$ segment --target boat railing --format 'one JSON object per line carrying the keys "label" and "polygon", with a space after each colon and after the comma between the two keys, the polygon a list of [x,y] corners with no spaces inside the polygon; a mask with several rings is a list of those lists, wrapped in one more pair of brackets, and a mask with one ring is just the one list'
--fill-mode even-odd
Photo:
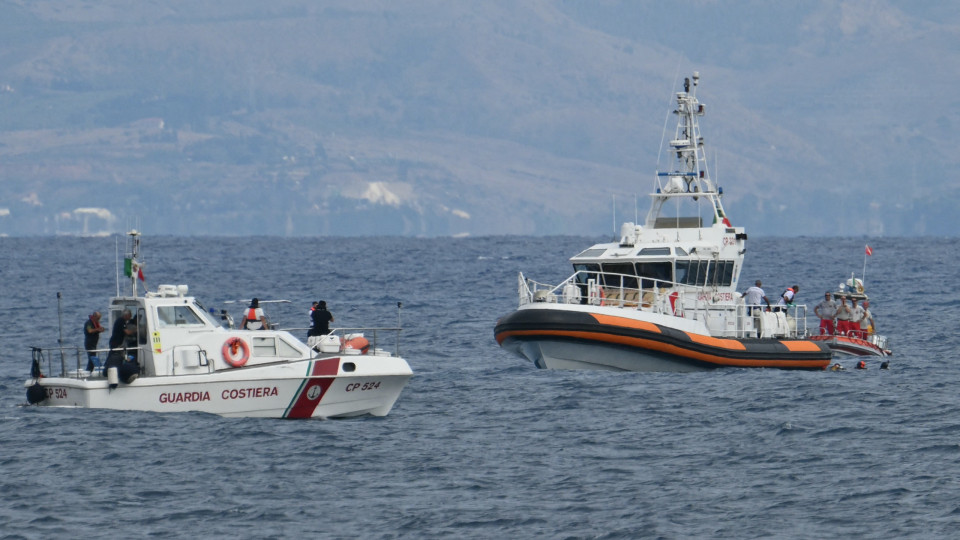
{"label": "boat railing", "polygon": [[809,334],[806,322],[807,305],[795,304],[786,306],[778,305],[746,305],[739,302],[736,306],[736,338],[769,337],[806,338]]}
{"label": "boat railing", "polygon": [[[581,270],[556,285],[537,282],[519,273],[518,286],[519,304],[544,303],[583,304],[638,310],[704,321],[713,335],[744,338],[760,336],[806,337],[806,305],[774,306],[767,311],[767,306],[747,306],[713,287],[694,285],[634,275]],[[765,312],[769,314],[765,316],[757,314]]]}
{"label": "boat railing", "polygon": [[[32,362],[43,376],[54,376],[79,379],[86,378],[92,375],[102,375],[102,369],[108,356],[113,350],[108,348],[90,350],[77,346],[71,347],[65,346],[32,347]],[[88,352],[96,353],[92,361],[95,369],[91,372],[86,369],[89,361]],[[132,349],[116,349],[122,352],[125,359],[140,348]]]}
{"label": "boat railing", "polygon": [[837,338],[841,337],[859,339],[867,342],[881,349],[887,349],[888,336],[877,334],[870,330],[850,330],[846,332],[835,331],[834,333],[825,333],[822,327],[817,326],[813,326],[807,329],[810,335],[829,338]]}
{"label": "boat railing", "polygon": [[[658,312],[664,309],[672,293],[679,291],[686,293],[696,292],[702,297],[709,289],[648,277],[639,277],[634,275],[582,270],[575,273],[557,285],[542,283],[526,278],[520,272],[519,279],[519,305],[537,302],[580,304],[586,304],[643,309]],[[673,311],[679,294],[673,294],[674,301],[669,310]]]}
{"label": "boat railing", "polygon": [[[400,356],[400,336],[402,329],[401,327],[345,327],[341,328],[331,328],[329,335],[337,335],[341,345],[348,341],[348,336],[359,334],[368,339],[370,346],[370,351],[374,353],[379,350],[384,350],[392,345],[394,356]],[[310,331],[308,327],[298,327],[296,328],[286,328],[281,330],[293,333]]]}

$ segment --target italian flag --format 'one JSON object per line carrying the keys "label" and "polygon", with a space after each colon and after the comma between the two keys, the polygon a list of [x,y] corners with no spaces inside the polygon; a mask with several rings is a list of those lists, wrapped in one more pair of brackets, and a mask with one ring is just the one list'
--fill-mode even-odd
{"label": "italian flag", "polygon": [[126,258],[124,262],[124,275],[128,277],[132,277],[136,275],[140,281],[145,282],[145,280],[141,265],[135,262],[131,258]]}

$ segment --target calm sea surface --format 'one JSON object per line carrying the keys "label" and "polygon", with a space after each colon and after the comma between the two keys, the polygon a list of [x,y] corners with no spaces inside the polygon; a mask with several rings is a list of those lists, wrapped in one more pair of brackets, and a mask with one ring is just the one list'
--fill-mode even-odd
{"label": "calm sea surface", "polygon": [[222,302],[253,297],[292,300],[267,306],[268,315],[285,327],[306,327],[310,300],[326,299],[340,326],[394,326],[402,303],[402,353],[416,372],[388,417],[327,421],[228,419],[207,415],[24,408],[30,345],[55,345],[61,326],[65,343],[80,345],[85,314],[100,309],[116,289],[115,238],[0,238],[0,472],[0,538],[502,538],[948,538],[960,531],[960,399],[957,395],[960,294],[955,291],[960,252],[957,239],[750,239],[740,289],[761,278],[770,297],[798,282],[800,301],[812,305],[852,272],[862,273],[865,242],[873,248],[865,274],[879,331],[888,335],[895,351],[890,370],[870,369],[827,372],[734,369],[692,374],[543,371],[499,349],[493,338],[494,321],[515,307],[519,270],[540,281],[559,281],[571,272],[566,259],[600,238],[494,237],[467,239],[352,238],[144,238],[143,249],[147,285],[186,283],[206,307],[232,307]]}

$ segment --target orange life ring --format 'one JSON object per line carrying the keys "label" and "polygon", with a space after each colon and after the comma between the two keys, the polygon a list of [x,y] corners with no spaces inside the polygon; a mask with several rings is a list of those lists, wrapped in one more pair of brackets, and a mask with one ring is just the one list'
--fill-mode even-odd
{"label": "orange life ring", "polygon": [[[249,346],[245,341],[238,337],[233,337],[226,340],[222,348],[222,355],[224,360],[232,367],[240,367],[246,364],[249,358],[250,354]],[[241,350],[242,352],[238,358],[237,355]]]}

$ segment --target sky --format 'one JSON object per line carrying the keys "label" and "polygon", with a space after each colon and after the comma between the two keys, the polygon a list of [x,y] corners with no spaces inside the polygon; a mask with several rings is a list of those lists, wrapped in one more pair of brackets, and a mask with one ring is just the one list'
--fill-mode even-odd
{"label": "sky", "polygon": [[240,222],[253,219],[258,233],[288,236],[397,234],[415,236],[514,234],[602,234],[615,231],[613,215],[644,214],[658,165],[673,92],[693,70],[701,73],[700,97],[709,111],[701,124],[714,177],[725,189],[725,205],[732,220],[758,236],[955,236],[960,187],[954,175],[960,120],[955,92],[960,54],[960,12],[949,3],[874,1],[763,2],[501,1],[478,3],[358,1],[227,1],[127,3],[68,1],[0,2],[6,16],[0,25],[0,235],[110,234],[137,222],[157,234],[249,234]]}

